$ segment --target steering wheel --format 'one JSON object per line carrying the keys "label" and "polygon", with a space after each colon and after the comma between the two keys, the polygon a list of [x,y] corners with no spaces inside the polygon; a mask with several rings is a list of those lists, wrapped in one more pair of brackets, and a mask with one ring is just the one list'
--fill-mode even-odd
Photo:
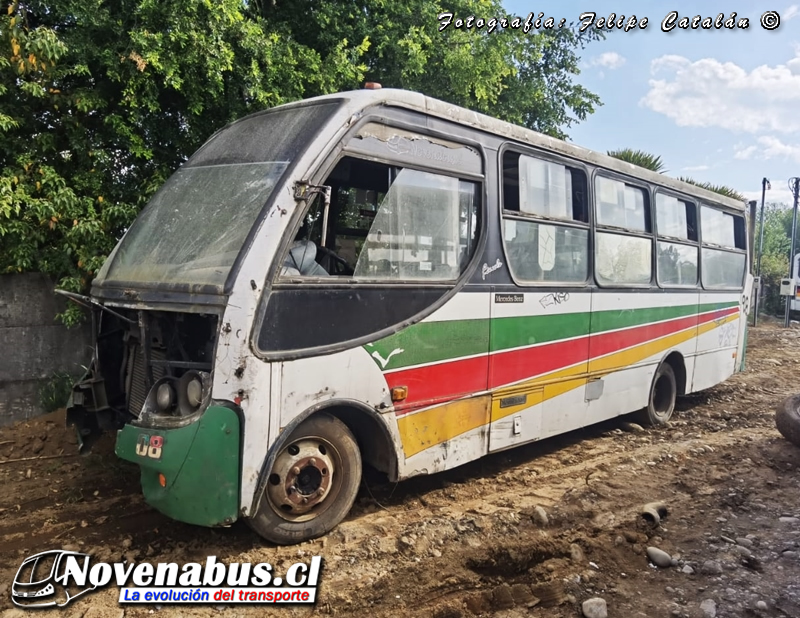
{"label": "steering wheel", "polygon": [[319,263],[330,274],[336,276],[350,276],[354,274],[354,271],[345,260],[332,251],[319,245],[317,249],[318,256],[320,256]]}

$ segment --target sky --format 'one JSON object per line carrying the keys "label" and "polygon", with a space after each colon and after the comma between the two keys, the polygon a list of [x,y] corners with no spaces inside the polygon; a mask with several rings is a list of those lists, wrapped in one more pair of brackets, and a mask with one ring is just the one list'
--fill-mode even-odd
{"label": "sky", "polygon": [[[583,3],[568,0],[546,4],[513,0],[503,0],[509,15],[525,18],[532,11],[576,23],[582,13],[590,10],[607,19],[610,13],[648,19],[647,28],[610,32],[604,41],[591,42],[581,53],[581,72],[576,81],[598,95],[604,104],[593,114],[567,131],[572,142],[599,152],[623,148],[639,149],[662,157],[670,176],[683,176],[732,187],[751,199],[761,200],[762,178],[768,178],[772,188],[766,192],[766,201],[791,205],[793,198],[787,183],[791,177],[800,176],[800,1],[725,3],[709,0],[698,2],[673,1],[668,4],[648,0]],[[749,19],[749,29],[682,29],[676,25],[670,32],[662,32],[662,22],[673,9],[681,18],[731,16]],[[767,10],[780,15],[780,25],[771,31],[761,26],[762,16]]]}

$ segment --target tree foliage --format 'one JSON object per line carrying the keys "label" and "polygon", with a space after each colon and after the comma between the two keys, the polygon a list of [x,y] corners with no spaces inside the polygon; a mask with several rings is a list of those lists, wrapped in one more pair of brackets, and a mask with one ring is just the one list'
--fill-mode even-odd
{"label": "tree foliage", "polygon": [[743,202],[745,199],[744,195],[734,189],[724,185],[719,185],[709,182],[697,181],[688,177],[679,177],[678,180],[700,187],[709,191],[717,193]]}
{"label": "tree foliage", "polygon": [[[776,315],[783,315],[785,305],[783,299],[779,295],[780,280],[788,276],[789,272],[791,245],[791,233],[793,212],[791,207],[784,204],[774,203],[767,203],[764,210],[764,217],[763,250],[761,254],[761,276],[764,287],[764,297],[761,303],[761,310]],[[757,265],[761,231],[761,224],[759,220],[756,225],[754,246],[752,250],[755,256],[754,265]],[[800,220],[797,225],[800,233]]]}
{"label": "tree foliage", "polygon": [[[250,112],[302,98],[359,87],[365,79],[380,81],[384,86],[412,89],[563,138],[571,123],[584,119],[600,101],[577,83],[579,49],[598,35],[569,28],[524,34],[520,29],[491,32],[451,28],[439,32],[439,4],[430,0],[363,0],[356,2],[306,0],[12,0],[0,17],[0,272],[39,270],[58,278],[62,287],[74,291],[84,290],[112,247],[148,199],[172,172],[218,128]],[[459,15],[503,15],[500,0],[456,0],[448,9]]]}
{"label": "tree foliage", "polygon": [[618,159],[658,173],[664,173],[667,171],[661,157],[639,150],[627,148],[607,152],[608,155]]}
{"label": "tree foliage", "polygon": [[[658,173],[666,173],[665,165],[660,156],[655,155],[639,150],[627,148],[607,152],[608,155],[618,159]],[[709,191],[717,193],[737,200],[744,201],[744,196],[736,190],[724,185],[717,185],[710,182],[697,181],[691,178],[680,176],[678,180],[700,187]]]}
{"label": "tree foliage", "polygon": [[[489,32],[487,28],[457,28],[452,24],[440,31],[441,22],[437,19],[443,8],[440,3],[427,0],[363,0],[351,3],[320,0],[296,0],[289,2],[261,0],[256,8],[265,19],[285,24],[301,44],[325,54],[334,49],[342,40],[369,41],[369,46],[361,58],[365,65],[364,79],[388,86],[414,90],[560,138],[567,138],[565,131],[576,121],[584,120],[600,103],[599,98],[572,80],[579,73],[577,52],[591,41],[602,37],[601,31],[590,29],[583,33],[574,27],[535,30],[525,33],[523,29],[510,27],[502,31]],[[495,0],[456,0],[445,7],[457,17],[498,17],[506,15],[501,3]]]}

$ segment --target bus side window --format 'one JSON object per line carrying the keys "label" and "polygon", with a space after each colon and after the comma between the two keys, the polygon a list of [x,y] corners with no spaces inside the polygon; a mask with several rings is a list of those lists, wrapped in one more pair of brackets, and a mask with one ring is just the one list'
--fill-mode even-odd
{"label": "bus side window", "polygon": [[719,288],[742,289],[746,263],[746,253],[745,222],[743,217],[727,213],[705,205],[701,209],[702,271],[702,283],[704,288]]}
{"label": "bus side window", "polygon": [[595,199],[597,228],[595,238],[595,274],[600,285],[646,285],[652,281],[652,250],[653,242],[651,234],[652,226],[650,214],[648,194],[642,188],[614,179],[598,176],[595,185]]}
{"label": "bus side window", "polygon": [[577,283],[584,282],[588,275],[588,207],[586,174],[580,169],[506,150],[503,156],[503,237],[510,269],[515,279],[521,282],[546,282]]}
{"label": "bus side window", "polygon": [[657,250],[657,277],[659,284],[665,287],[695,287],[698,282],[699,249],[697,245],[697,210],[695,204],[660,192],[655,197],[656,211],[656,226],[658,235]]}
{"label": "bus side window", "polygon": [[[332,190],[326,247],[321,247],[321,199],[311,205],[294,245],[301,240],[309,240],[317,249],[317,261],[326,274],[351,277],[357,280],[454,281],[464,270],[476,246],[480,200],[480,184],[449,176],[346,157],[339,162],[325,182]],[[282,274],[296,277],[298,269]]]}

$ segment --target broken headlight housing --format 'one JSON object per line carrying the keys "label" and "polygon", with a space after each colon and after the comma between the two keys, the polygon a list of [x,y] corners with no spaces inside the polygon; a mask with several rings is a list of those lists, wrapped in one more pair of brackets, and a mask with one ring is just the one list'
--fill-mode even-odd
{"label": "broken headlight housing", "polygon": [[150,390],[140,417],[140,421],[150,424],[173,424],[176,420],[179,424],[191,420],[207,407],[210,400],[211,390],[211,378],[210,373],[191,370],[186,372],[179,378],[168,376],[159,379]]}

